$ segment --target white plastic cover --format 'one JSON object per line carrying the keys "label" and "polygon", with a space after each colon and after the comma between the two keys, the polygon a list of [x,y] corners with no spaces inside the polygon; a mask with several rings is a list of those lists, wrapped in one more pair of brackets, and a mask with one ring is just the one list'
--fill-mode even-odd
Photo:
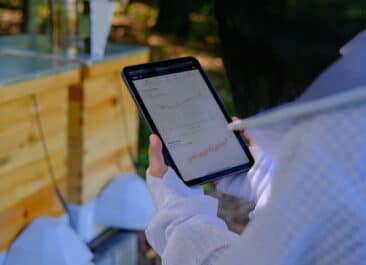
{"label": "white plastic cover", "polygon": [[103,0],[91,0],[91,51],[92,57],[97,59],[103,57],[107,41],[115,8],[116,4],[115,1]]}
{"label": "white plastic cover", "polygon": [[90,264],[92,258],[92,254],[87,247],[69,227],[59,220],[49,217],[41,217],[32,222],[20,235],[11,246],[8,252],[4,265],[59,265],[83,265]]}
{"label": "white plastic cover", "polygon": [[150,193],[141,177],[134,174],[121,174],[109,183],[101,193],[97,200],[95,216],[97,224],[112,227],[136,230],[142,230],[146,228],[155,211],[155,207]]}
{"label": "white plastic cover", "polygon": [[0,255],[0,265],[3,265],[5,260],[6,254],[6,252],[2,253]]}
{"label": "white plastic cover", "polygon": [[72,224],[74,229],[82,239],[86,242],[88,242],[92,240],[105,230],[106,228],[102,226],[95,224],[95,216],[96,198],[84,204],[68,204],[69,212],[71,216]]}

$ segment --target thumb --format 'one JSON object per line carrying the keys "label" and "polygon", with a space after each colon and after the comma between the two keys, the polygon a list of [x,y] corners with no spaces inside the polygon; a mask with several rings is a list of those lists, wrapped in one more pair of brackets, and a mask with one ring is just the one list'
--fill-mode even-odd
{"label": "thumb", "polygon": [[149,140],[150,140],[149,153],[149,171],[151,176],[162,178],[165,174],[167,170],[167,166],[166,166],[162,152],[162,143],[158,136],[154,134],[151,134]]}

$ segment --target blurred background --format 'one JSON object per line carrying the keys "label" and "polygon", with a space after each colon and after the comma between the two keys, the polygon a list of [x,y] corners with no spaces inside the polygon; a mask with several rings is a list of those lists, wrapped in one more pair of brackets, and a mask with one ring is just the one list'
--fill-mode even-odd
{"label": "blurred background", "polygon": [[[366,1],[362,0],[253,0],[188,0],[184,1],[172,0],[123,0],[117,1],[108,37],[110,42],[128,45],[148,47],[149,53],[149,61],[192,55],[197,57],[208,74],[210,79],[218,91],[231,116],[246,117],[295,98],[306,88],[317,75],[339,56],[339,49],[350,39],[366,27]],[[8,37],[26,34],[49,36],[53,26],[50,22],[52,14],[49,7],[50,1],[38,0],[0,0],[0,34]],[[246,202],[215,192],[212,186],[206,185],[205,190],[220,199],[220,215],[226,219],[231,229],[238,232],[242,231],[247,221],[247,213],[253,206],[250,202]],[[143,176],[148,165],[147,152],[147,143],[149,132],[144,122],[139,121],[138,142],[135,163],[139,174]],[[149,247],[140,232],[139,237],[141,253],[140,264],[159,264],[159,259]],[[7,66],[1,62],[0,73]]]}
{"label": "blurred background", "polygon": [[[252,1],[190,0],[186,1],[164,0],[122,0],[117,6],[113,19],[109,39],[115,42],[147,45],[150,49],[150,60],[158,60],[188,55],[197,56],[207,71],[211,80],[219,92],[230,114],[244,117],[280,103],[294,99],[322,70],[339,56],[339,49],[366,25],[366,2],[361,0],[348,1],[344,0],[298,1],[294,0]],[[48,3],[43,0],[0,0],[0,34],[18,34],[23,32],[46,33],[50,31]],[[142,123],[140,151],[141,171],[147,166],[145,143],[146,137],[144,125]]]}

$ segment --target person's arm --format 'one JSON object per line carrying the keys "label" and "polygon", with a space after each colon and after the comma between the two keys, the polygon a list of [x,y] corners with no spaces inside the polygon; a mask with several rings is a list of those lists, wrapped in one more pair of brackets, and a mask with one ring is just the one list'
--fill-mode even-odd
{"label": "person's arm", "polygon": [[161,143],[157,136],[150,137],[150,148],[149,152],[150,166],[147,172],[147,182],[152,194],[158,210],[156,214],[150,223],[146,231],[146,235],[148,240],[157,253],[162,256],[163,264],[173,265],[177,264],[193,265],[208,264],[208,260],[214,255],[217,255],[229,247],[239,239],[239,235],[233,233],[228,230],[223,220],[217,217],[217,213],[218,205],[217,200],[204,194],[201,188],[189,188],[182,182],[171,168],[166,167],[161,151]]}
{"label": "person's arm", "polygon": [[215,253],[223,250],[231,246],[240,236],[228,230],[224,221],[217,217],[218,204],[217,200],[204,194],[202,188],[189,188],[179,179],[173,169],[169,168],[162,178],[158,178],[150,175],[149,169],[147,175],[147,183],[153,195],[158,211],[150,223],[146,231],[146,235],[149,242],[162,258],[164,264],[172,265],[177,264],[193,265],[204,264]]}

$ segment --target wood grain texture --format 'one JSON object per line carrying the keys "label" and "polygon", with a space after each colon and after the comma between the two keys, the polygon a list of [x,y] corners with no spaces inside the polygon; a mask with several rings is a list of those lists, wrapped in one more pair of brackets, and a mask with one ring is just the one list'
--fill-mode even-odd
{"label": "wood grain texture", "polygon": [[[34,219],[40,216],[48,216],[59,217],[65,214],[62,207],[58,200],[55,192],[53,186],[49,185],[40,189],[35,193],[21,200],[4,210],[0,211],[0,225],[1,229],[0,244],[0,253],[4,251],[9,247],[11,243],[22,230],[26,226]],[[64,195],[66,190],[66,177],[63,177],[58,180],[58,184]]]}
{"label": "wood grain texture", "polygon": [[[37,127],[35,115],[36,108],[33,104],[31,97],[26,97],[15,101],[8,102],[4,104],[0,104],[1,113],[0,122],[0,161],[5,161],[14,159],[18,160],[17,154],[32,152],[41,148],[40,136]],[[67,88],[60,89],[56,92],[44,92],[37,95],[39,106],[39,113],[43,127],[46,139],[56,137],[61,134],[64,135],[67,127]],[[0,175],[4,169],[2,166],[5,163],[0,163]],[[67,139],[64,137],[64,141]],[[16,161],[19,163],[22,161]]]}
{"label": "wood grain texture", "polygon": [[[38,190],[51,184],[50,173],[47,167],[46,160],[42,158],[37,161],[34,161],[21,167],[19,167],[9,173],[0,175],[1,182],[0,189],[0,212],[21,200],[29,196],[38,192]],[[66,153],[64,149],[51,154],[51,160],[54,168],[56,180],[66,176]]]}
{"label": "wood grain texture", "polygon": [[71,84],[77,84],[80,79],[80,75],[79,71],[75,70],[71,70],[66,72],[53,75],[47,76],[34,80],[21,82],[10,85],[4,86],[0,86],[0,104],[23,97],[42,92],[42,91],[50,89],[55,89],[67,87]]}
{"label": "wood grain texture", "polygon": [[[84,203],[96,197],[105,185],[120,172],[133,172],[133,166],[128,154],[128,149],[137,150],[138,120],[137,110],[120,76],[120,70],[127,65],[146,62],[149,56],[147,52],[141,53],[89,66],[83,66],[80,71],[70,71],[0,88],[0,155],[0,215],[0,252],[5,251],[26,225],[39,216],[61,216],[65,213],[56,196],[50,178],[34,113],[39,112],[57,181],[64,195],[73,203]],[[37,95],[39,108],[34,107],[31,95]],[[121,115],[121,102],[125,111],[125,115]],[[128,128],[128,138],[125,131]]]}
{"label": "wood grain texture", "polygon": [[91,66],[84,66],[82,70],[82,75],[84,79],[89,78],[93,78],[98,77],[115,72],[119,74],[124,66],[142,63],[147,62],[149,59],[149,52],[147,51],[140,51],[142,52],[138,53],[120,58],[121,59],[112,60],[96,64],[90,67]]}
{"label": "wood grain texture", "polygon": [[[133,172],[133,166],[128,153],[128,148],[136,152],[138,140],[138,112],[132,99],[120,76],[121,68],[127,65],[142,63],[148,61],[148,53],[142,53],[90,66],[84,66],[82,72],[82,86],[70,88],[69,97],[70,104],[69,115],[69,160],[68,176],[70,180],[68,184],[68,194],[71,202],[78,204],[86,203],[97,196],[104,186],[109,181],[120,172]],[[124,111],[124,116],[121,112],[121,103]]]}
{"label": "wood grain texture", "polygon": [[[21,230],[35,218],[46,215],[59,217],[64,214],[63,208],[58,201],[51,183],[50,173],[45,160],[45,153],[42,147],[41,137],[37,125],[36,115],[39,115],[41,121],[56,179],[61,186],[62,191],[66,196],[67,148],[67,138],[68,84],[72,82],[77,82],[80,74],[76,71],[46,77],[39,79],[22,82],[6,87],[1,87],[0,92],[0,146],[0,235],[0,252],[5,251]],[[38,106],[34,105],[32,98],[33,94],[37,97]]]}
{"label": "wood grain texture", "polygon": [[82,83],[78,85],[71,86],[69,90],[69,100],[68,123],[69,124],[68,131],[68,161],[67,174],[68,178],[67,187],[67,192],[69,201],[73,203],[80,203],[81,201],[80,197],[82,193],[82,182],[81,182],[83,173],[82,170],[83,158],[84,154],[83,147],[83,122],[84,96]]}
{"label": "wood grain texture", "polygon": [[85,175],[83,179],[83,192],[84,200],[88,200],[90,198],[95,198],[99,194],[101,190],[112,178],[116,176],[122,172],[134,172],[133,166],[129,158],[127,148],[122,149],[118,149],[107,154],[106,154],[98,160],[94,161],[86,166],[84,171]]}

